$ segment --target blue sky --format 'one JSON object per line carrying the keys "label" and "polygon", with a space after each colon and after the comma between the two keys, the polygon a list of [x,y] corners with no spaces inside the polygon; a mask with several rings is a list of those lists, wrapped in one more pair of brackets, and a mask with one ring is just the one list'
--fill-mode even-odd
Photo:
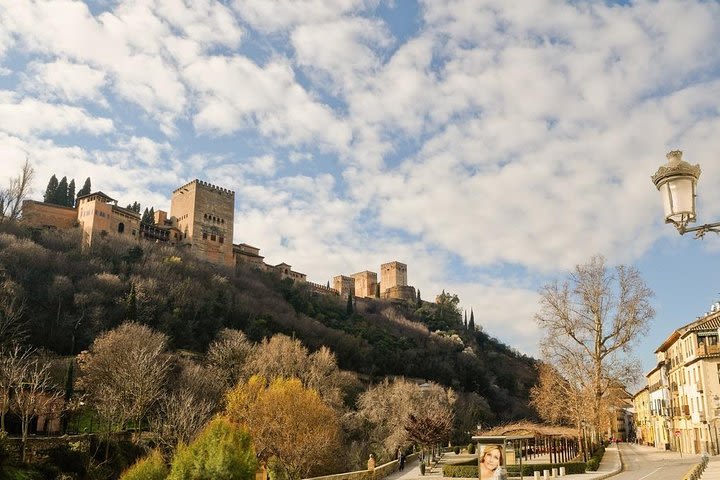
{"label": "blue sky", "polygon": [[597,254],[603,254],[611,264],[635,264],[655,291],[656,320],[635,351],[647,371],[653,364],[652,350],[675,328],[694,319],[720,297],[717,267],[719,239],[712,235],[701,242],[682,237],[662,224],[660,202],[650,178],[670,149],[683,149],[687,160],[702,164],[698,218],[706,223],[720,218],[720,168],[715,155],[720,149],[720,3],[703,1],[567,2],[552,0],[504,1],[250,0],[0,1],[0,181],[7,182],[28,155],[37,171],[34,197],[39,199],[51,174],[83,180],[90,175],[95,187],[126,203],[168,209],[171,190],[198,177],[236,191],[235,242],[256,245],[271,263],[286,262],[320,284],[337,275],[377,269],[391,259],[407,263],[409,280],[429,300],[443,289],[457,293],[487,331],[524,353],[536,355],[540,335],[533,319],[538,307],[537,288]]}

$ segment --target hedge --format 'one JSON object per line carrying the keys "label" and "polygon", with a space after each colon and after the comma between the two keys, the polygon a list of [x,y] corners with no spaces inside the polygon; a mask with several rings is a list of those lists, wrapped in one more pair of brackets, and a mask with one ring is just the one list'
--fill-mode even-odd
{"label": "hedge", "polygon": [[[552,470],[554,468],[565,467],[566,474],[576,474],[585,473],[585,462],[568,462],[566,463],[526,464],[522,465],[522,470],[523,476],[532,476],[534,471]],[[478,478],[478,469],[477,464],[472,466],[459,463],[457,464],[446,464],[443,468],[443,477]],[[508,472],[509,476],[519,476],[520,472],[520,465],[511,465],[506,467]]]}

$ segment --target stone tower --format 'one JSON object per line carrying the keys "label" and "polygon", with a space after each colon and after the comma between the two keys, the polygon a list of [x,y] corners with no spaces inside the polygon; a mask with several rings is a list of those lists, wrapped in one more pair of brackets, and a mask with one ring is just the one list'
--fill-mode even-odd
{"label": "stone tower", "polygon": [[172,195],[170,215],[174,217],[183,238],[180,244],[189,247],[198,257],[211,262],[230,266],[234,265],[233,252],[234,196],[234,192],[196,179],[175,190]]}
{"label": "stone tower", "polygon": [[381,265],[381,289],[384,291],[394,287],[403,286],[407,286],[407,265],[396,261],[386,263]]}
{"label": "stone tower", "polygon": [[377,273],[368,271],[364,271],[351,275],[354,281],[354,288],[355,296],[359,297],[370,298],[376,297]]}

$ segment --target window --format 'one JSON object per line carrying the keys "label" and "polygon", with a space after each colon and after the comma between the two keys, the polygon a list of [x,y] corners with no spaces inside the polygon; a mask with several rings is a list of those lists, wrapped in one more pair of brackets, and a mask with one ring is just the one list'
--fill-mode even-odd
{"label": "window", "polygon": [[118,225],[118,233],[120,234],[124,233],[124,229],[125,229],[124,223],[120,222]]}
{"label": "window", "polygon": [[202,239],[205,240],[207,239],[207,233],[203,233],[202,235]]}
{"label": "window", "polygon": [[215,236],[214,234],[210,236],[210,240],[213,241],[217,240],[216,239],[216,234]]}
{"label": "window", "polygon": [[223,244],[224,242],[224,237],[220,236],[219,239],[219,243]]}

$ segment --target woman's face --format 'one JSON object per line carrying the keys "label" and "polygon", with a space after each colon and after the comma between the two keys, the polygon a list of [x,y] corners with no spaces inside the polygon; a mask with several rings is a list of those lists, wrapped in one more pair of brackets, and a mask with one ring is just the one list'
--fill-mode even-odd
{"label": "woman's face", "polygon": [[501,455],[499,449],[494,449],[489,452],[485,454],[483,462],[488,469],[493,471],[499,466],[500,462]]}

